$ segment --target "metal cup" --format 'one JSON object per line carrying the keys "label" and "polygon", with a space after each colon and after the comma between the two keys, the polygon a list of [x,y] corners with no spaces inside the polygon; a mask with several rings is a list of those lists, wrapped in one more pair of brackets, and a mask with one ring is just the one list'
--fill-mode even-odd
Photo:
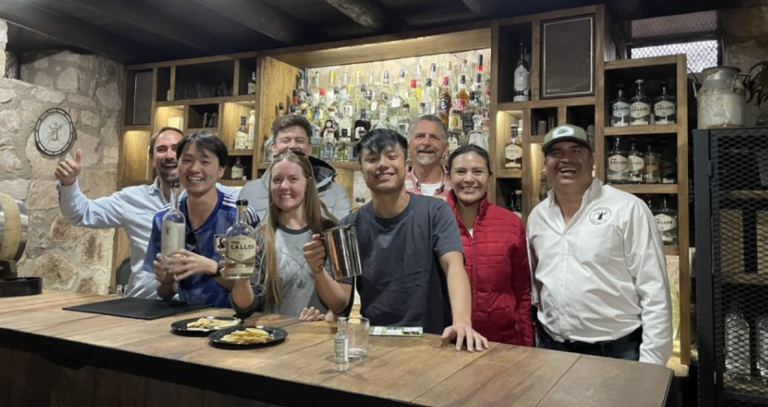
{"label": "metal cup", "polygon": [[325,230],[321,235],[321,239],[324,243],[327,256],[331,264],[333,279],[338,280],[350,277],[356,277],[362,275],[362,270],[358,247],[358,243],[356,235],[356,230],[354,225],[344,225]]}

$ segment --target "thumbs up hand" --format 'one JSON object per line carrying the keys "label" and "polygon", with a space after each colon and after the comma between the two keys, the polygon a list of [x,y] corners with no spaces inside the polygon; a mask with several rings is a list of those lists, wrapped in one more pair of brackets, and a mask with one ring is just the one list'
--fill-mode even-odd
{"label": "thumbs up hand", "polygon": [[59,163],[56,169],[55,174],[56,178],[60,181],[63,186],[68,186],[73,184],[77,179],[81,171],[82,161],[82,150],[78,149],[75,153],[75,160],[67,159]]}

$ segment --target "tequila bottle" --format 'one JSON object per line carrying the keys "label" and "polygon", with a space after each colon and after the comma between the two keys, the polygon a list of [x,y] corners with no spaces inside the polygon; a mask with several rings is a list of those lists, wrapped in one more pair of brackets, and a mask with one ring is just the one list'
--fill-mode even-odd
{"label": "tequila bottle", "polygon": [[323,138],[323,144],[320,155],[320,159],[325,161],[330,162],[334,160],[335,152],[335,139],[332,131],[326,131],[326,132]]}
{"label": "tequila bottle", "polygon": [[452,131],[449,131],[448,142],[448,146],[446,152],[446,156],[448,156],[449,157],[452,153],[454,151],[458,148],[458,138],[456,133]]}
{"label": "tequila bottle", "polygon": [[334,337],[334,371],[341,372],[345,372],[349,370],[349,335],[347,329],[347,318],[343,317],[338,319],[337,331]]}
{"label": "tequila bottle", "polygon": [[255,138],[256,126],[256,111],[251,109],[248,121],[248,134],[247,149],[253,149],[254,142]]}
{"label": "tequila bottle", "polygon": [[649,144],[645,153],[644,158],[645,164],[644,183],[649,184],[656,184],[660,183],[660,162],[659,157],[657,153],[653,151],[652,146]]}
{"label": "tequila bottle", "polygon": [[390,97],[388,104],[388,117],[392,126],[396,128],[398,124],[399,118],[402,112],[402,107],[406,100],[402,96],[402,87],[404,84],[404,70],[401,70],[400,73],[401,77],[395,85],[395,91]]}
{"label": "tequila bottle", "polygon": [[250,81],[248,82],[247,89],[247,94],[255,94],[256,92],[256,72],[254,71],[253,70]]}
{"label": "tequila bottle", "polygon": [[240,157],[237,157],[236,160],[235,164],[232,166],[231,171],[231,179],[236,180],[242,180],[244,175],[244,168],[241,162]]}
{"label": "tequila bottle", "polygon": [[411,88],[409,96],[407,103],[410,107],[409,115],[411,119],[415,118],[418,114],[417,109],[418,111],[419,100],[420,102],[421,89],[417,87],[417,79],[412,79],[410,83],[410,88]]}
{"label": "tequila bottle", "polygon": [[632,184],[639,184],[643,183],[643,178],[645,163],[642,153],[636,148],[636,142],[632,140],[630,149],[628,153],[628,182]]}
{"label": "tequila bottle", "polygon": [[162,231],[161,242],[161,252],[163,256],[170,257],[174,251],[185,249],[185,238],[186,230],[185,215],[179,210],[179,183],[174,181],[171,186],[170,202],[171,206],[167,212],[163,215],[161,227]]}
{"label": "tequila bottle", "polygon": [[449,122],[449,116],[451,111],[452,105],[452,99],[449,82],[449,79],[446,75],[443,79],[443,87],[442,92],[439,99],[439,104],[437,110],[437,114],[443,121],[447,125]]}
{"label": "tequila bottle", "polygon": [[312,128],[312,134],[310,139],[311,147],[311,155],[319,159],[321,151],[323,142],[322,137],[322,123],[320,120],[319,108],[316,107],[314,110],[313,119],[311,122]]}
{"label": "tequila bottle", "polygon": [[627,183],[628,179],[628,160],[626,151],[622,150],[620,146],[620,139],[616,137],[613,149],[608,153],[607,162],[607,177],[608,183],[613,183],[620,184]]}
{"label": "tequila bottle", "polygon": [[483,117],[477,113],[473,118],[474,126],[473,130],[469,133],[468,138],[468,143],[479,146],[487,151],[488,149],[488,134],[482,131],[482,125]]}
{"label": "tequila bottle", "polygon": [[470,98],[467,90],[466,75],[459,75],[459,81],[458,90],[454,96],[453,104],[455,109],[463,113],[469,103]]}
{"label": "tequila bottle", "polygon": [[626,92],[623,85],[619,85],[616,98],[610,102],[611,108],[611,126],[616,127],[625,127],[630,125],[630,106],[629,101],[626,97]]}
{"label": "tequila bottle", "polygon": [[435,114],[435,103],[433,97],[434,92],[433,89],[433,83],[431,78],[427,78],[425,84],[425,89],[423,93],[422,103],[425,107],[426,114]]}
{"label": "tequila bottle", "polygon": [[411,125],[410,112],[410,104],[405,103],[402,108],[401,112],[398,118],[397,127],[397,132],[402,135],[407,136]]}
{"label": "tequila bottle", "polygon": [[673,246],[677,244],[677,211],[668,207],[666,197],[663,197],[661,205],[653,214],[664,245],[671,245]]}
{"label": "tequila bottle", "polygon": [[349,150],[351,142],[347,129],[342,129],[340,138],[336,145],[335,157],[335,161],[342,162],[349,160]]}
{"label": "tequila bottle", "polygon": [[636,85],[636,89],[635,96],[632,97],[630,101],[630,125],[634,126],[641,125],[647,125],[651,124],[650,98],[644,94],[643,87],[644,80],[638,79],[640,80],[635,81]]}
{"label": "tequila bottle", "polygon": [[237,129],[234,140],[234,150],[244,150],[248,148],[248,130],[246,126],[246,116],[240,116],[240,127]]}
{"label": "tequila bottle", "polygon": [[517,169],[522,168],[522,158],[523,154],[522,143],[518,134],[518,125],[514,124],[511,127],[511,137],[505,148],[505,168],[515,168]]}
{"label": "tequila bottle", "polygon": [[658,125],[667,124],[672,124],[676,123],[676,108],[675,97],[668,93],[668,84],[665,82],[661,82],[661,94],[654,99],[653,111],[654,117],[654,123]]}
{"label": "tequila bottle", "polygon": [[530,83],[529,79],[530,73],[528,65],[525,56],[525,49],[522,43],[520,45],[520,55],[517,66],[514,72],[514,76],[513,101],[526,101],[530,100]]}
{"label": "tequila bottle", "polygon": [[743,315],[740,311],[737,302],[732,311],[726,316],[725,331],[726,348],[725,351],[726,372],[727,376],[733,380],[742,379],[749,379],[750,375],[750,329],[748,324]]}
{"label": "tequila bottle", "polygon": [[354,128],[354,143],[358,142],[371,128],[371,122],[368,118],[367,110],[361,108],[360,115],[359,119],[355,121]]}
{"label": "tequila bottle", "polygon": [[226,252],[225,256],[226,266],[224,277],[228,279],[247,279],[253,276],[256,251],[256,244],[254,228],[248,223],[248,200],[236,200],[237,212],[237,218],[236,223],[229,228],[226,233]]}

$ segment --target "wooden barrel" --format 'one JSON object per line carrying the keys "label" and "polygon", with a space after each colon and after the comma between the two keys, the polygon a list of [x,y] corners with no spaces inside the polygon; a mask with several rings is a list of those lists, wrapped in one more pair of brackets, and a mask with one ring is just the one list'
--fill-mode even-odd
{"label": "wooden barrel", "polygon": [[20,201],[13,199],[11,196],[4,193],[0,193],[0,260],[10,260],[17,261],[21,258],[26,246],[28,234],[28,216],[24,204]]}

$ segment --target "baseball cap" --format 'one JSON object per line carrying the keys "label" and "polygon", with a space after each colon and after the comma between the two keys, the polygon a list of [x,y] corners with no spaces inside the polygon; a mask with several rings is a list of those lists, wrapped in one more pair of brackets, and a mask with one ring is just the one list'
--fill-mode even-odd
{"label": "baseball cap", "polygon": [[542,148],[543,153],[546,155],[551,147],[558,142],[563,141],[572,141],[583,145],[592,151],[586,131],[580,127],[568,124],[565,124],[552,128],[545,136]]}

